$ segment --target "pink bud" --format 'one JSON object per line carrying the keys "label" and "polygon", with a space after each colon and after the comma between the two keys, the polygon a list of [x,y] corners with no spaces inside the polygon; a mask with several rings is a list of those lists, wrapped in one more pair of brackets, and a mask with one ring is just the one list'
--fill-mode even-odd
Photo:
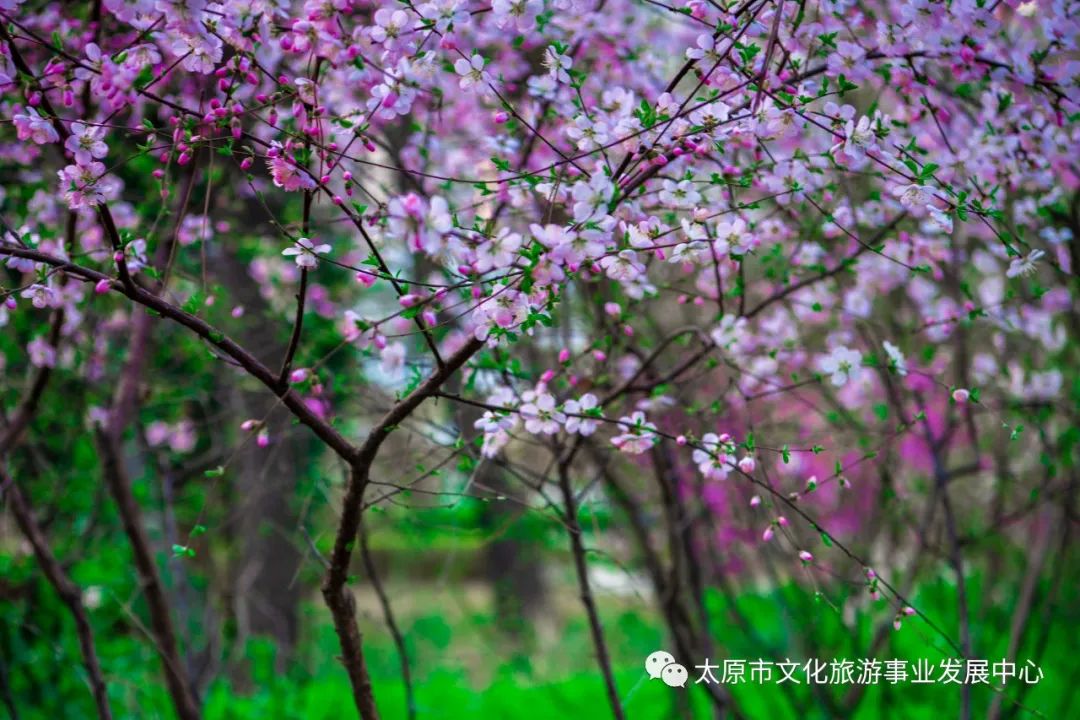
{"label": "pink bud", "polygon": [[607,354],[600,350],[594,350],[593,355],[594,359],[598,362],[604,362],[607,358]]}
{"label": "pink bud", "polygon": [[295,384],[304,382],[310,375],[310,371],[305,368],[301,368],[292,371],[289,377],[291,383]]}
{"label": "pink bud", "polygon": [[915,609],[909,606],[905,606],[901,611],[904,615],[908,616],[912,616],[916,613]]}
{"label": "pink bud", "polygon": [[876,574],[874,570],[871,568],[866,568],[865,573],[867,578],[871,580],[876,578]]}
{"label": "pink bud", "polygon": [[264,429],[257,434],[256,442],[258,447],[263,448],[267,447],[270,443],[270,437],[267,431]]}
{"label": "pink bud", "polygon": [[777,518],[777,523],[781,526],[788,527],[789,523],[785,516],[781,516]]}
{"label": "pink bud", "polygon": [[109,280],[105,279],[101,279],[95,284],[94,291],[97,294],[102,294],[107,293],[110,289],[111,285]]}
{"label": "pink bud", "polygon": [[755,508],[760,506],[762,502],[760,496],[756,495],[751,498],[750,502],[750,506]]}
{"label": "pink bud", "polygon": [[762,541],[766,542],[770,541],[774,536],[774,530],[772,525],[767,526],[762,535]]}
{"label": "pink bud", "polygon": [[507,122],[510,117],[509,113],[504,111],[500,111],[495,113],[494,120],[497,124],[503,124]]}
{"label": "pink bud", "polygon": [[756,462],[753,456],[748,455],[739,460],[738,466],[741,471],[747,474],[752,473],[756,467]]}
{"label": "pink bud", "polygon": [[243,316],[245,311],[243,306],[235,306],[230,313],[233,318],[239,318]]}
{"label": "pink bud", "polygon": [[960,388],[953,391],[952,396],[953,400],[959,404],[963,404],[967,402],[970,396],[970,392],[966,389]]}
{"label": "pink bud", "polygon": [[799,559],[805,564],[811,563],[814,559],[812,554],[805,550],[799,551]]}
{"label": "pink bud", "polygon": [[540,382],[546,384],[550,382],[555,376],[554,370],[548,369],[541,375]]}
{"label": "pink bud", "polygon": [[407,308],[412,306],[416,304],[420,300],[420,296],[416,294],[410,293],[405,295],[404,295],[399,298],[399,304],[403,307]]}
{"label": "pink bud", "polygon": [[246,432],[250,432],[252,431],[261,425],[261,422],[255,419],[249,419],[242,422],[240,427],[242,431]]}
{"label": "pink bud", "polygon": [[901,620],[899,617],[895,617],[893,623],[894,630],[900,630],[902,625]]}
{"label": "pink bud", "polygon": [[565,363],[569,361],[570,357],[570,352],[568,348],[564,348],[560,350],[558,357],[558,363]]}

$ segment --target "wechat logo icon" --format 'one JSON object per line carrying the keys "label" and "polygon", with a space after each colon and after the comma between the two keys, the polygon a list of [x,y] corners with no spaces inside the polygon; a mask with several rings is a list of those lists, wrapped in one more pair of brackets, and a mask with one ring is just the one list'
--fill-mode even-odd
{"label": "wechat logo icon", "polygon": [[645,669],[651,680],[660,679],[670,687],[685,687],[688,676],[688,671],[684,666],[676,662],[673,655],[665,651],[655,651],[648,656],[645,661]]}

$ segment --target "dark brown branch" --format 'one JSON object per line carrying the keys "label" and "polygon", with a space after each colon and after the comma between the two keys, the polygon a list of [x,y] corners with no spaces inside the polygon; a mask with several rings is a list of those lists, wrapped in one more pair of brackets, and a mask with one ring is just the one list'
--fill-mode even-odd
{"label": "dark brown branch", "polygon": [[297,295],[296,313],[291,336],[279,374],[277,384],[278,388],[284,391],[287,387],[294,357],[298,347],[302,330],[308,279],[308,269],[304,267],[301,271],[300,285]]}
{"label": "dark brown branch", "polygon": [[[4,456],[19,440],[22,434],[29,425],[36,412],[42,396],[51,376],[52,368],[44,364],[37,369],[29,390],[14,413],[10,422],[0,438],[0,457]],[[52,324],[50,329],[48,342],[54,349],[58,345],[65,315],[63,309],[57,309],[54,314]]]}
{"label": "dark brown branch", "polygon": [[392,408],[374,427],[359,450],[351,456],[351,472],[344,499],[342,514],[330,559],[330,565],[322,586],[323,597],[330,609],[343,652],[342,660],[352,684],[354,699],[362,720],[377,720],[378,714],[362,652],[362,637],[357,626],[355,601],[347,586],[350,563],[360,526],[363,496],[370,477],[371,467],[382,444],[394,429],[427,399],[434,396],[441,386],[484,345],[474,338],[459,349],[442,364],[416,389]]}
{"label": "dark brown branch", "polygon": [[558,464],[559,485],[562,493],[565,510],[565,522],[570,543],[581,600],[587,614],[593,643],[604,680],[606,692],[613,716],[618,720],[624,720],[625,716],[616,685],[602,625],[591,590],[588,575],[586,552],[582,538],[582,530],[578,517],[579,509],[569,476],[569,470],[565,461]]}
{"label": "dark brown branch", "polygon": [[107,691],[95,647],[91,625],[82,602],[82,591],[70,579],[54,555],[41,529],[33,515],[30,506],[18,485],[0,467],[0,493],[6,500],[22,532],[31,546],[35,557],[48,582],[56,592],[74,619],[81,652],[99,718],[103,720],[111,720],[112,715],[108,702]]}
{"label": "dark brown branch", "polygon": [[[292,363],[300,341],[302,329],[308,281],[308,268],[301,268],[300,285],[297,296],[297,304],[295,318],[292,333],[286,351],[279,375],[278,384],[280,388],[286,387],[288,382],[288,376],[291,371]],[[310,216],[313,198],[313,191],[304,191],[301,230],[303,236],[308,237],[310,230]]]}
{"label": "dark brown branch", "polygon": [[306,425],[343,459],[351,462],[357,456],[358,450],[326,421],[317,416],[298,395],[288,388],[278,389],[276,374],[264,365],[246,350],[216,328],[201,319],[186,312],[154,294],[139,287],[125,288],[110,277],[98,271],[71,263],[65,260],[33,250],[9,246],[0,246],[0,254],[30,259],[60,268],[71,275],[90,282],[109,281],[114,289],[135,302],[187,328],[220,351],[260,382],[273,391],[300,422]]}
{"label": "dark brown branch", "polygon": [[387,627],[390,632],[398,652],[405,695],[407,716],[409,720],[413,720],[416,716],[416,707],[411,674],[409,656],[403,635],[397,623],[390,600],[380,578],[370,549],[366,527],[362,523],[359,535],[361,550],[361,556],[368,580],[375,591],[381,607]]}
{"label": "dark brown branch", "polygon": [[154,555],[144,529],[141,509],[132,491],[130,479],[123,461],[119,438],[100,430],[98,437],[106,483],[118,507],[118,512],[132,551],[134,563],[148,606],[152,635],[163,664],[166,684],[180,720],[198,720],[202,715],[180,657],[169,603],[160,579]]}

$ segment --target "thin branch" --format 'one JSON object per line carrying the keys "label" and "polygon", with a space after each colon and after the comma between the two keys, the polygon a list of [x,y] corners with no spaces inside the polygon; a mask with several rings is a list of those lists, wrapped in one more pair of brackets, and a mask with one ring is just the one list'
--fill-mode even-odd
{"label": "thin branch", "polygon": [[299,289],[297,295],[296,313],[291,336],[281,368],[278,376],[277,387],[283,390],[287,388],[288,378],[291,371],[293,360],[298,347],[302,331],[303,319],[308,282],[308,268],[302,268],[301,272]]}
{"label": "thin branch", "polygon": [[83,659],[98,715],[101,720],[111,720],[112,715],[108,702],[107,689],[97,655],[91,626],[82,601],[82,592],[71,580],[55,557],[20,488],[0,467],[0,493],[7,501],[22,532],[31,546],[36,559],[48,582],[56,592],[73,617]]}
{"label": "thin branch", "polygon": [[352,685],[355,704],[362,720],[377,720],[378,714],[362,650],[362,637],[357,626],[355,602],[351,592],[346,587],[352,553],[360,527],[363,496],[370,479],[371,467],[382,444],[394,429],[422,403],[435,395],[439,388],[483,346],[482,342],[473,338],[453,354],[410,394],[396,404],[371,430],[362,446],[351,457],[351,472],[343,503],[343,509],[330,559],[330,565],[323,582],[322,593],[332,615],[343,653],[342,660]]}
{"label": "thin branch", "polygon": [[246,350],[218,329],[201,319],[186,312],[154,294],[138,286],[129,289],[122,286],[113,278],[98,271],[74,264],[66,260],[33,250],[9,246],[0,246],[0,255],[22,257],[63,269],[71,275],[89,282],[108,281],[113,289],[146,308],[187,328],[211,345],[216,348],[277,395],[299,421],[306,425],[343,459],[350,461],[356,457],[358,450],[328,422],[317,416],[291,388],[277,388],[277,375]]}
{"label": "thin branch", "polygon": [[99,430],[98,437],[105,478],[117,506],[122,525],[132,550],[133,558],[149,611],[152,637],[162,660],[166,683],[178,716],[182,720],[199,720],[201,711],[180,656],[175,630],[172,622],[170,605],[158,572],[155,558],[146,534],[141,509],[132,491],[131,482],[124,464],[118,436]]}
{"label": "thin branch", "polygon": [[398,652],[405,695],[407,715],[409,720],[414,720],[417,712],[414,694],[408,653],[404,637],[397,623],[391,603],[377,570],[370,549],[366,526],[362,524],[359,533],[362,559],[367,577],[377,595],[387,627],[390,632]]}
{"label": "thin branch", "polygon": [[570,543],[581,600],[587,614],[593,643],[604,680],[606,692],[613,716],[618,720],[624,720],[625,716],[616,685],[602,626],[589,582],[585,547],[582,538],[582,530],[578,517],[579,509],[570,481],[568,468],[566,462],[560,462],[558,466],[559,483],[562,493],[565,510],[565,522]]}

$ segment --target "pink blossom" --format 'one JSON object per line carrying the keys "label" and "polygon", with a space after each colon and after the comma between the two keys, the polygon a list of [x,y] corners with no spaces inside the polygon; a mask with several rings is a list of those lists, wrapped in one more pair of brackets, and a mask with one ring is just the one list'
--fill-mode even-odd
{"label": "pink blossom", "polygon": [[73,123],[70,127],[70,134],[65,142],[65,148],[72,153],[78,165],[88,165],[96,159],[105,157],[108,151],[108,147],[102,140],[104,133],[102,128],[89,126],[79,123]]}
{"label": "pink blossom", "polygon": [[293,246],[282,251],[282,255],[289,256],[293,256],[297,266],[304,269],[314,269],[318,263],[318,255],[329,253],[332,247],[328,244],[315,244],[310,238],[300,237],[295,241]]}
{"label": "pink blossom", "polygon": [[59,136],[51,122],[41,117],[33,107],[27,107],[24,112],[14,114],[13,119],[19,140],[30,140],[36,144],[40,145],[58,142]]}

